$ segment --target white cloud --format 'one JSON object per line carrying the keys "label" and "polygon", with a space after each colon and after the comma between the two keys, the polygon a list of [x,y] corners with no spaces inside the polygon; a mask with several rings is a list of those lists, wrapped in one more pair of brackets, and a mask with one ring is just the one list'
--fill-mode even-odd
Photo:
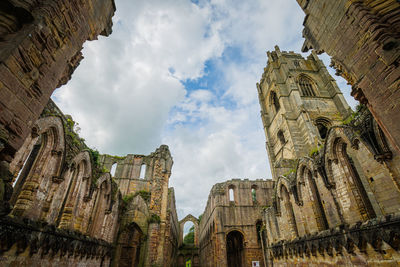
{"label": "white cloud", "polygon": [[[299,51],[303,41],[301,37],[303,14],[295,0],[252,1],[202,0],[197,5],[187,0],[116,0],[117,11],[114,19],[113,34],[108,38],[100,37],[98,41],[85,43],[83,53],[85,58],[67,85],[57,90],[54,96],[56,102],[65,113],[69,113],[80,124],[82,137],[86,139],[89,146],[94,146],[104,153],[124,155],[128,153],[145,154],[152,152],[162,143],[168,144],[174,157],[174,163],[170,184],[174,186],[179,217],[192,213],[197,216],[204,210],[209,192],[213,184],[233,178],[269,178],[270,174],[255,84],[260,78],[266,63],[266,50],[272,50],[277,43],[284,50]],[[204,80],[199,88],[185,88],[183,81],[200,79],[206,74],[205,65],[208,60],[215,62],[214,70],[220,73],[218,88],[209,88],[213,81]]]}

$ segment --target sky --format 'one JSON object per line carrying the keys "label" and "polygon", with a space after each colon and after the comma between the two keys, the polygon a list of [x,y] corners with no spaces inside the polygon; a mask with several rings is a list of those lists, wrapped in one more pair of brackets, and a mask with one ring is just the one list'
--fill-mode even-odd
{"label": "sky", "polygon": [[[204,211],[210,189],[214,184],[235,178],[262,179],[271,178],[257,94],[256,84],[260,79],[267,61],[266,51],[272,51],[277,44],[282,51],[294,51],[299,53],[303,42],[301,34],[304,14],[295,0],[201,0],[197,1],[181,0],[116,0],[116,12],[113,18],[113,33],[108,37],[99,36],[98,40],[85,42],[83,52],[84,58],[67,85],[56,90],[52,97],[65,114],[70,114],[79,124],[81,137],[85,139],[88,146],[97,149],[104,154],[118,155],[135,154],[149,154],[162,144],[168,144],[174,160],[170,184],[175,190],[176,203],[179,220],[190,214],[197,217]],[[349,95],[350,88],[342,78],[334,76],[350,105],[354,107],[355,102]],[[329,65],[329,56],[322,55],[325,64]]]}

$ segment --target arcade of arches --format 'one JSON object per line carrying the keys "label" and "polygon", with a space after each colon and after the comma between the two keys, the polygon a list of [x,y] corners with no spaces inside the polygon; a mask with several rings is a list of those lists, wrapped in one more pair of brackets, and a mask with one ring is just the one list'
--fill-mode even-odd
{"label": "arcade of arches", "polygon": [[[192,267],[303,266],[396,266],[400,264],[400,160],[399,63],[399,22],[400,2],[392,0],[352,1],[348,0],[324,1],[296,0],[306,14],[303,33],[305,40],[303,51],[314,49],[307,58],[293,52],[281,51],[278,46],[267,54],[267,65],[257,86],[268,157],[272,171],[272,179],[233,179],[213,185],[204,212],[198,219],[190,214],[178,222],[174,190],[169,185],[173,162],[168,146],[162,145],[149,155],[130,154],[123,156],[106,155],[89,148],[74,130],[74,120],[64,113],[50,100],[51,92],[67,82],[83,57],[81,51],[84,42],[111,34],[112,18],[116,8],[113,0],[62,0],[56,1],[2,0],[0,7],[0,266],[77,266]],[[352,86],[352,95],[362,103],[356,113],[350,109],[337,85],[316,54],[326,51],[332,56],[332,65]],[[193,244],[184,243],[183,230],[185,222],[193,222]]]}

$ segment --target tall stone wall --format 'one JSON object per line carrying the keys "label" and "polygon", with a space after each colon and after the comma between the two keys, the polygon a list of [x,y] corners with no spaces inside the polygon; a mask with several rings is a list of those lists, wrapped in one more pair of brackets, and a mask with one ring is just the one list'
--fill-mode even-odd
{"label": "tall stone wall", "polygon": [[0,26],[0,106],[1,110],[0,121],[2,152],[2,160],[11,161],[12,157],[22,144],[48,101],[53,91],[58,87],[66,83],[82,58],[81,50],[83,43],[87,40],[95,40],[99,34],[107,36],[111,33],[112,19],[115,9],[114,0],[102,1],[98,0],[82,1],[75,0],[71,1],[33,1],[3,0],[0,9],[0,14],[7,23]]}
{"label": "tall stone wall", "polygon": [[118,224],[119,198],[117,186],[109,174],[101,172],[95,158],[96,153],[88,148],[73,130],[74,123],[70,116],[65,115],[50,101],[39,119],[34,124],[30,135],[15,155],[7,174],[14,185],[14,189],[10,200],[12,209],[8,216],[0,216],[0,230],[2,253],[0,260],[1,264],[5,266],[25,265],[30,264],[36,266],[42,265],[55,266],[79,266],[83,264],[90,266],[98,266],[102,264],[109,264],[114,240]]}
{"label": "tall stone wall", "polygon": [[[107,155],[101,155],[99,161],[102,169],[109,171],[113,170],[113,177],[122,195],[124,203],[124,209],[121,220],[120,233],[117,250],[113,260],[113,266],[125,265],[124,253],[124,249],[137,250],[134,257],[129,260],[145,266],[171,266],[175,260],[177,249],[177,229],[178,225],[176,213],[174,190],[168,188],[169,179],[173,162],[167,145],[163,145],[154,152],[149,155],[136,155],[130,154],[124,157]],[[126,239],[125,232],[132,233],[136,231],[141,233],[134,243]]]}
{"label": "tall stone wall", "polygon": [[111,33],[112,17],[115,11],[115,5],[113,0],[67,1],[2,0],[0,6],[0,17],[2,22],[0,26],[0,159],[1,163],[0,192],[0,214],[6,214],[9,209],[9,199],[12,193],[12,186],[7,178],[8,163],[12,161],[15,153],[23,144],[54,90],[67,82],[82,58],[81,50],[83,43],[87,40],[95,40],[99,34],[107,36]]}
{"label": "tall stone wall", "polygon": [[400,73],[399,69],[400,59],[400,23],[397,19],[400,15],[400,3],[395,0],[382,0],[360,1],[342,0],[336,1],[298,0],[297,1],[306,14],[303,33],[305,40],[303,47],[304,52],[310,49],[320,52],[327,52],[332,58],[332,66],[337,69],[337,74],[343,76],[352,86],[352,95],[362,103],[367,105],[376,120],[396,150],[400,152],[400,115],[399,111],[400,93],[398,89],[400,85]]}
{"label": "tall stone wall", "polygon": [[[315,62],[322,64],[314,53],[304,62],[295,53],[280,52],[277,48],[269,54],[268,64],[258,88],[269,152],[271,156],[271,166],[274,170],[274,182],[271,205],[264,210],[265,238],[265,256],[268,264],[275,266],[325,265],[329,266],[346,265],[375,266],[398,265],[399,246],[395,240],[400,231],[399,217],[400,213],[400,159],[398,151],[387,141],[383,132],[367,108],[363,106],[346,118],[347,110],[342,108],[347,106],[341,95],[335,101],[337,86],[322,67],[318,71],[302,67],[302,63],[311,67]],[[312,78],[292,83],[289,78],[280,81],[279,76],[288,77],[293,76],[298,70]],[[312,139],[306,136],[315,136],[315,149],[310,150],[298,149],[299,146],[310,146]],[[308,114],[297,125],[291,123],[293,112],[299,117]],[[286,148],[287,152],[277,156],[275,148]],[[285,129],[285,142],[280,138],[278,129]],[[290,163],[285,172],[280,171],[283,162]],[[333,92],[324,96],[323,91],[330,91],[329,87],[336,88]],[[324,79],[330,82],[322,83],[317,82]],[[296,89],[300,92],[296,100]],[[300,131],[302,139],[297,138]],[[294,93],[294,100],[289,100]]]}
{"label": "tall stone wall", "polygon": [[[271,205],[273,184],[272,180],[246,180],[234,179],[223,183],[219,183],[213,186],[210,193],[205,211],[200,222],[199,229],[200,260],[201,266],[228,266],[228,262],[232,257],[228,254],[227,247],[228,237],[230,233],[237,233],[242,236],[242,248],[243,254],[240,256],[243,266],[251,266],[252,261],[259,261],[261,266],[263,266],[263,259],[261,239],[258,238],[262,225],[262,220],[261,211],[266,207]],[[229,190],[233,190],[233,201],[230,197]],[[259,224],[259,229],[256,228]]]}
{"label": "tall stone wall", "polygon": [[[143,266],[172,266],[176,257],[179,231],[173,189],[168,189],[168,182],[172,166],[172,159],[168,147],[164,145],[148,156],[129,155],[124,157],[104,155],[100,155],[98,151],[88,148],[82,139],[74,132],[75,124],[71,117],[62,113],[53,102],[49,101],[40,118],[35,123],[28,138],[17,152],[5,174],[13,185],[13,192],[10,199],[11,211],[8,215],[0,217],[0,230],[2,253],[0,259],[1,265],[8,266],[32,264],[54,266],[100,266],[104,265],[121,266],[136,264]],[[141,165],[147,163],[146,173],[143,178],[139,178]],[[111,174],[109,168],[117,162],[116,171]]]}

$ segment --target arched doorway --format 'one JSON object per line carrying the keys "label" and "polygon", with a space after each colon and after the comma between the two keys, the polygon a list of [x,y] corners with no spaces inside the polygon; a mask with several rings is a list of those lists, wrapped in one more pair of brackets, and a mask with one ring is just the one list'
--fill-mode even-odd
{"label": "arched doorway", "polygon": [[139,227],[134,223],[132,223],[126,227],[126,228],[121,234],[119,238],[118,244],[120,251],[119,259],[118,264],[119,267],[135,267],[139,266],[140,261],[140,257],[141,243],[143,234]]}
{"label": "arched doorway", "polygon": [[243,243],[244,245],[244,239],[242,234],[238,231],[231,231],[233,232],[229,232],[226,238],[226,242],[227,256],[228,267],[240,267],[244,266],[244,248]]}

